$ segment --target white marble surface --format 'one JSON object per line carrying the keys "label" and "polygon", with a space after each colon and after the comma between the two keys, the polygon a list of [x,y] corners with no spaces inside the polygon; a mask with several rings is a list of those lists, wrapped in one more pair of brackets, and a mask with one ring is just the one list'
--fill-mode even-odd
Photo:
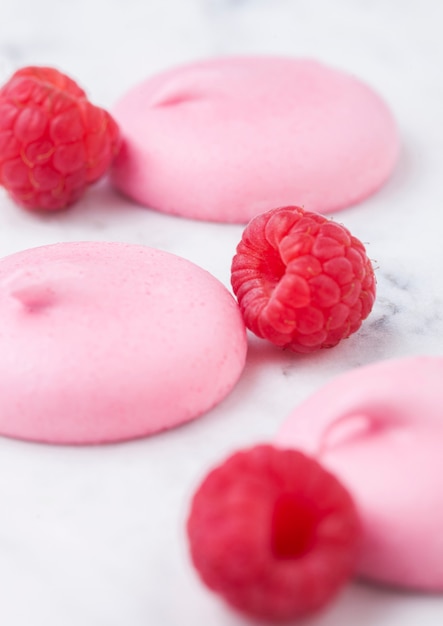
{"label": "white marble surface", "polygon": [[[359,75],[384,95],[398,119],[404,144],[396,175],[378,195],[336,216],[364,241],[377,266],[378,299],[373,313],[359,333],[331,351],[301,359],[252,339],[246,370],[234,392],[210,414],[182,428],[146,440],[99,448],[60,448],[0,439],[0,623],[9,626],[195,626],[239,626],[246,623],[204,589],[190,567],[183,526],[193,488],[211,465],[238,447],[269,439],[298,402],[337,374],[359,365],[394,356],[443,353],[443,164],[443,81],[441,72],[443,7],[435,0],[110,0],[1,0],[0,35],[0,80],[5,79],[13,69],[26,64],[50,64],[76,77],[94,101],[108,108],[125,89],[147,75],[176,63],[220,54],[267,53],[312,56]],[[0,252],[2,256],[31,246],[71,240],[119,240],[155,246],[181,255],[206,268],[228,285],[230,261],[242,227],[193,222],[162,215],[139,207],[115,194],[106,181],[95,187],[67,214],[44,218],[21,212],[0,189]],[[405,594],[355,583],[321,616],[307,622],[313,626],[434,626],[443,622],[443,597]]]}

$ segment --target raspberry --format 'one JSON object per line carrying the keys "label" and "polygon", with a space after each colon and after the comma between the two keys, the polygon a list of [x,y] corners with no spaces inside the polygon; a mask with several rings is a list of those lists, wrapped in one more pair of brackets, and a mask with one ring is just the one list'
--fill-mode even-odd
{"label": "raspberry", "polygon": [[194,496],[187,527],[193,563],[207,586],[222,595],[226,601],[239,610],[256,618],[277,621],[289,620],[306,615],[325,606],[353,573],[360,539],[361,529],[354,504],[349,494],[334,476],[323,469],[319,463],[295,450],[280,450],[268,445],[260,445],[237,453],[208,474]]}
{"label": "raspberry", "polygon": [[0,184],[4,186],[17,203],[29,209],[37,209],[49,211],[61,209],[75,202],[82,194],[87,186],[100,178],[109,167],[119,147],[119,131],[116,123],[108,112],[91,104],[87,99],[84,91],[70,78],[55,69],[44,67],[27,67],[17,71],[0,90]]}
{"label": "raspberry", "polygon": [[247,327],[257,335],[283,347],[287,347],[299,353],[308,353],[320,348],[330,348],[359,329],[363,320],[370,314],[375,298],[375,275],[363,244],[344,227],[322,216],[294,206],[275,209],[258,216],[247,225],[232,263],[231,281]]}

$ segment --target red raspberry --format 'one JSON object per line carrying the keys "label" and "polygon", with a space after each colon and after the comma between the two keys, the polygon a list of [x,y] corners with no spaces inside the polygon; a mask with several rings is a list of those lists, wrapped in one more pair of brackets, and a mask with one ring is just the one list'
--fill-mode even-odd
{"label": "red raspberry", "polygon": [[320,348],[330,348],[359,329],[363,320],[370,314],[375,298],[375,275],[363,244],[344,227],[322,216],[294,206],[275,209],[254,218],[246,227],[232,264],[231,282],[247,326],[257,335],[267,339],[279,346],[288,347],[296,352],[307,353]]}
{"label": "red raspberry", "polygon": [[119,131],[116,123],[106,111],[88,102],[85,92],[71,79],[55,69],[43,67],[26,67],[16,72],[0,90],[0,184],[4,186],[17,203],[29,209],[56,210],[73,203],[80,197],[87,186],[100,178],[108,168],[117,151],[119,144]]}
{"label": "red raspberry", "polygon": [[333,475],[324,470],[319,463],[295,450],[280,450],[266,444],[237,453],[208,474],[194,496],[187,527],[192,559],[204,582],[237,609],[257,618],[275,621],[290,620],[320,609],[330,601],[354,571],[361,529],[354,504],[349,494]]}

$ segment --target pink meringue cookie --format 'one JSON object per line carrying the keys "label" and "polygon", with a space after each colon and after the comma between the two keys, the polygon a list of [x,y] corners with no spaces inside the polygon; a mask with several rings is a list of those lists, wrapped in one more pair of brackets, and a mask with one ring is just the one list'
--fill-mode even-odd
{"label": "pink meringue cookie", "polygon": [[298,205],[310,210],[325,213],[353,205],[378,190],[392,172],[399,149],[398,133],[392,115],[383,100],[368,86],[353,76],[331,68],[313,60],[265,57],[245,57],[207,60],[170,70],[149,79],[130,90],[115,106],[113,114],[120,126],[123,137],[123,147],[113,167],[112,179],[117,188],[141,204],[160,211],[196,219],[243,223],[260,213],[279,206]]}
{"label": "pink meringue cookie", "polygon": [[238,307],[226,288],[206,271],[183,259],[165,252],[141,246],[117,243],[82,242],[60,244],[31,249],[0,260],[0,433],[7,436],[53,443],[86,444],[116,441],[147,435],[193,419],[214,406],[232,389],[244,366],[246,350],[245,330]]}
{"label": "pink meringue cookie", "polygon": [[364,536],[359,571],[363,576],[388,584],[431,591],[443,591],[443,543],[441,536],[443,525],[443,357],[414,357],[382,362],[356,369],[337,378],[316,393],[295,410],[281,428],[276,440],[278,446],[296,448],[312,455],[337,476],[353,495],[363,522]]}

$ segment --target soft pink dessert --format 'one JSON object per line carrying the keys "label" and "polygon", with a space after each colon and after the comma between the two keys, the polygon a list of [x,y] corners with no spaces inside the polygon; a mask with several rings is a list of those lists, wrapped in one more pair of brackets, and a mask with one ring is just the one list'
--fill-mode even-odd
{"label": "soft pink dessert", "polygon": [[356,78],[312,60],[262,57],[211,59],[174,69],[148,79],[128,92],[115,107],[113,113],[122,130],[123,147],[113,169],[113,182],[120,190],[140,203],[157,210],[190,218],[228,222],[246,222],[259,213],[279,206],[298,205],[308,210],[326,213],[353,205],[376,191],[390,175],[397,157],[399,141],[393,117],[384,102],[373,90]]}
{"label": "soft pink dessert", "polygon": [[296,409],[283,426],[277,437],[278,446],[297,448],[314,456],[340,479],[353,495],[363,523],[364,541],[359,567],[361,575],[389,584],[434,591],[443,591],[443,544],[441,540],[443,514],[443,357],[416,357],[379,363],[353,370],[331,382]]}
{"label": "soft pink dessert", "polygon": [[244,366],[246,347],[245,330],[237,305],[225,287],[206,271],[183,259],[159,250],[129,244],[84,242],[60,244],[31,249],[0,260],[0,433],[8,436],[54,443],[101,443],[142,436],[171,427],[196,417],[214,406],[232,389]]}

